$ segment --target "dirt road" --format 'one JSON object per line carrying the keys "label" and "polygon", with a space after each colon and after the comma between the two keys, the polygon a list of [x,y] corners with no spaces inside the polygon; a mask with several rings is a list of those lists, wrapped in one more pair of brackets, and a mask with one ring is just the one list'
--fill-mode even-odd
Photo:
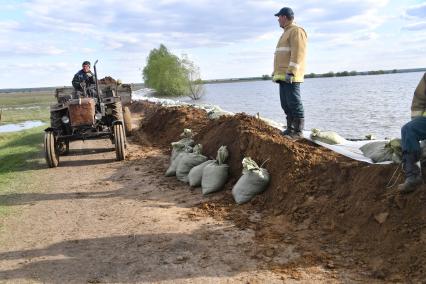
{"label": "dirt road", "polygon": [[3,230],[0,235],[0,280],[7,282],[92,283],[115,282],[178,282],[205,283],[212,282],[277,283],[299,281],[314,282],[318,281],[339,282],[363,280],[362,274],[335,269],[334,264],[327,262],[307,262],[311,253],[303,248],[303,243],[296,239],[294,234],[282,227],[281,239],[266,241],[253,228],[262,222],[261,215],[255,212],[242,213],[251,224],[245,228],[241,224],[237,226],[225,216],[213,218],[207,213],[215,204],[214,197],[204,198],[198,189],[194,190],[172,178],[166,178],[163,174],[169,160],[163,150],[147,144],[130,142],[128,149],[130,154],[125,162],[116,162],[114,152],[109,141],[72,142],[70,156],[61,157],[60,167],[53,169],[40,169],[32,191],[19,195],[1,196],[1,203],[18,209],[20,213],[3,220]]}

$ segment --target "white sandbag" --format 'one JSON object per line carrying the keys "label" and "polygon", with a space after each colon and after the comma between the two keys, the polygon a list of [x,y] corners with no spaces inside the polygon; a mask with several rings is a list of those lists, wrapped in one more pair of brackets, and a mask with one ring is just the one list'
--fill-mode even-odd
{"label": "white sandbag", "polygon": [[359,148],[366,157],[370,158],[375,163],[388,161],[392,161],[396,163],[400,163],[402,158],[401,139],[393,139],[388,142],[384,141],[380,141],[368,143]]}
{"label": "white sandbag", "polygon": [[178,180],[188,183],[188,174],[192,168],[206,161],[207,161],[207,157],[201,154],[202,150],[202,148],[200,144],[199,144],[194,147],[193,152],[194,153],[188,153],[190,154],[184,156],[180,159],[176,169],[176,176]]}
{"label": "white sandbag", "polygon": [[232,194],[237,204],[242,204],[250,201],[253,197],[262,192],[266,189],[268,185],[270,180],[270,176],[267,170],[258,166],[251,158],[248,157],[243,159],[243,174],[234,186],[232,190]]}
{"label": "white sandbag", "polygon": [[171,163],[165,174],[166,177],[175,176],[176,174],[176,170],[179,163],[181,159],[187,155],[191,154],[186,152],[182,152],[177,155],[177,156]]}
{"label": "white sandbag", "polygon": [[192,168],[188,174],[188,178],[189,184],[191,187],[196,187],[201,186],[202,176],[204,168],[209,164],[216,162],[216,160],[208,160]]}
{"label": "white sandbag", "polygon": [[218,151],[217,157],[216,161],[205,166],[203,171],[201,184],[202,188],[202,192],[204,195],[218,191],[222,189],[226,182],[228,178],[229,170],[229,165],[223,163],[227,160],[229,154],[226,146],[221,146]]}
{"label": "white sandbag", "polygon": [[322,131],[318,129],[315,128],[311,130],[311,136],[310,134],[311,139],[320,141],[321,142],[332,145],[345,143],[346,140],[337,133],[332,131]]}

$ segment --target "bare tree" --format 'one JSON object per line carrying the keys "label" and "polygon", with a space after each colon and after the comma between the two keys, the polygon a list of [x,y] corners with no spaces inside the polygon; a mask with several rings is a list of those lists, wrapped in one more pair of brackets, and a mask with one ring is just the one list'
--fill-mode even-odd
{"label": "bare tree", "polygon": [[183,65],[187,71],[187,79],[188,97],[189,97],[193,100],[197,100],[201,98],[205,93],[205,91],[203,83],[201,79],[200,71],[199,67],[195,65],[193,61],[189,60],[188,56],[184,54],[182,57],[183,57],[182,62]]}

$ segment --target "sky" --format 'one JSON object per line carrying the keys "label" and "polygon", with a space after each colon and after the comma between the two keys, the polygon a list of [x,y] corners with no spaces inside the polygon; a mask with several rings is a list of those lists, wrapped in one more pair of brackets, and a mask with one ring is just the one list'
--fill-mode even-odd
{"label": "sky", "polygon": [[111,76],[126,83],[143,82],[142,73],[149,51],[163,44],[173,53],[179,56],[187,55],[200,69],[203,79],[214,79],[259,76],[272,73],[274,50],[282,31],[274,14],[285,6],[293,8],[296,23],[304,28],[308,35],[307,73],[324,73],[330,71],[359,71],[426,67],[426,1],[410,0],[342,0],[330,1],[214,0],[135,0],[129,1],[107,0],[83,0],[79,1],[59,0],[1,0],[0,5],[0,88],[20,88],[70,85],[73,76],[80,68],[84,60],[99,60],[97,67],[99,77]]}

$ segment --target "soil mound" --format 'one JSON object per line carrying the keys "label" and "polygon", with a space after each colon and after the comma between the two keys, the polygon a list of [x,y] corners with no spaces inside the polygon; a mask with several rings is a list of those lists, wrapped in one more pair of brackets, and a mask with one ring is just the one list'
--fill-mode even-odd
{"label": "soil mound", "polygon": [[99,80],[100,84],[107,84],[105,85],[111,84],[115,84],[118,82],[115,79],[109,76],[107,76]]}
{"label": "soil mound", "polygon": [[265,166],[271,174],[271,182],[266,192],[256,198],[243,208],[260,210],[266,216],[279,216],[284,228],[289,221],[300,229],[307,231],[311,242],[321,248],[338,252],[342,255],[359,259],[353,264],[368,268],[379,278],[388,280],[423,279],[426,275],[426,189],[424,185],[412,195],[400,196],[395,189],[386,189],[386,185],[397,168],[395,165],[372,165],[352,160],[305,140],[295,142],[281,136],[278,131],[260,120],[245,114],[238,114],[234,116],[224,116],[217,120],[209,120],[205,111],[189,107],[177,107],[167,108],[146,102],[136,104],[133,109],[145,113],[141,129],[155,143],[168,146],[170,142],[178,140],[183,128],[190,128],[196,133],[195,141],[202,144],[204,153],[215,158],[217,149],[222,145],[226,145],[230,153],[229,160],[231,179],[227,186],[229,190],[241,174],[242,167],[241,162],[244,157],[249,156],[259,163],[265,162]]}
{"label": "soil mound", "polygon": [[190,107],[172,107],[166,108],[159,105],[145,102],[138,102],[131,105],[131,112],[134,113],[142,112],[144,117],[142,121],[141,128],[144,134],[151,138],[157,145],[170,146],[170,143],[179,140],[184,128],[188,128],[196,133],[200,131],[208,124],[209,120],[206,111]]}

